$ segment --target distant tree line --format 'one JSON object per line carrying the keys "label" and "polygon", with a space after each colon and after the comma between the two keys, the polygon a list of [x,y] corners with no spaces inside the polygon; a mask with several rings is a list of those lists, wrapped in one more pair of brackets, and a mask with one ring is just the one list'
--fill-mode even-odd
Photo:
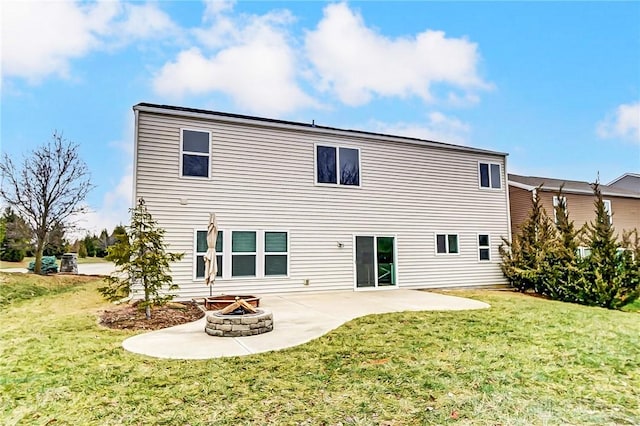
{"label": "distant tree line", "polygon": [[[48,235],[44,245],[43,256],[53,256],[60,258],[64,253],[71,252],[77,253],[79,257],[97,257],[102,258],[107,256],[108,248],[115,244],[119,235],[126,235],[125,226],[118,225],[109,233],[107,229],[103,229],[99,235],[86,233],[86,237],[72,241],[67,238],[65,228],[59,224],[55,224]],[[26,257],[36,256],[36,244],[31,231],[25,220],[10,207],[6,207],[0,218],[0,261],[20,262]]]}

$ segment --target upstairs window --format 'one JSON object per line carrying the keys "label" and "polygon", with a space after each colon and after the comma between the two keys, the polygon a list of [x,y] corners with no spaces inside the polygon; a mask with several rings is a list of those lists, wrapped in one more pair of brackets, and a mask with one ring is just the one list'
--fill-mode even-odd
{"label": "upstairs window", "polygon": [[359,149],[355,148],[338,147],[332,146],[316,145],[316,183],[321,184],[352,186],[360,186],[360,162]]}
{"label": "upstairs window", "polygon": [[436,254],[459,254],[458,239],[458,234],[436,234]]}
{"label": "upstairs window", "polygon": [[191,177],[208,178],[210,175],[209,171],[210,159],[210,132],[182,129],[181,132],[181,176],[186,177]]}
{"label": "upstairs window", "polygon": [[480,162],[479,165],[479,173],[480,187],[484,188],[501,189],[501,175],[500,164],[496,163],[484,163]]}

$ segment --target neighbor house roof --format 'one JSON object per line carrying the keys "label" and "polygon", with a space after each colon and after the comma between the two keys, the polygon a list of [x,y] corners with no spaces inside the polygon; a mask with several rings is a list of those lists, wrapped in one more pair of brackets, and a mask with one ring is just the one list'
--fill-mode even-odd
{"label": "neighbor house roof", "polygon": [[[592,186],[589,182],[550,178],[544,177],[524,176],[512,174],[508,174],[508,179],[510,185],[531,191],[542,185],[542,191],[558,191],[562,185],[564,193],[585,194],[593,194]],[[624,189],[609,186],[609,185],[600,184],[600,189],[603,196],[614,196],[632,198],[640,198],[640,193]]]}
{"label": "neighbor house roof", "polygon": [[623,179],[630,177],[633,179],[637,179],[640,180],[640,174],[632,173],[626,173],[621,176],[608,183],[608,185],[612,185]]}
{"label": "neighbor house roof", "polygon": [[286,128],[335,134],[346,136],[361,136],[381,140],[398,142],[461,151],[503,156],[507,156],[507,153],[452,144],[410,137],[391,135],[358,130],[342,129],[318,125],[313,121],[309,123],[297,122],[274,119],[207,110],[167,105],[163,105],[147,103],[139,103],[133,107],[134,111],[139,111],[203,119],[212,119],[249,124],[255,124],[264,123],[274,127]]}

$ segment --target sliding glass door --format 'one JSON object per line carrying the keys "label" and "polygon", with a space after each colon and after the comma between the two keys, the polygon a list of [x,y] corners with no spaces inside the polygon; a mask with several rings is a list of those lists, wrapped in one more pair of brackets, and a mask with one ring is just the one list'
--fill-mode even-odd
{"label": "sliding glass door", "polygon": [[356,288],[365,288],[390,287],[396,285],[395,248],[395,238],[390,236],[355,236],[355,243]]}

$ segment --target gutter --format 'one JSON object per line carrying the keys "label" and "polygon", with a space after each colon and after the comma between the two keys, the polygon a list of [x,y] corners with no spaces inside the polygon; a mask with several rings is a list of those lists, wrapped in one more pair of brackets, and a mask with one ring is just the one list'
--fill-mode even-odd
{"label": "gutter", "polygon": [[[637,195],[633,194],[624,194],[608,191],[602,191],[602,188],[600,193],[604,196],[627,198],[640,199],[640,194]],[[537,187],[528,185],[518,182],[508,181],[508,185],[519,188],[529,191],[536,192]],[[593,191],[582,190],[576,189],[569,189],[563,188],[563,194],[593,195]],[[543,185],[541,189],[544,192],[558,192],[560,187],[548,187]]]}

